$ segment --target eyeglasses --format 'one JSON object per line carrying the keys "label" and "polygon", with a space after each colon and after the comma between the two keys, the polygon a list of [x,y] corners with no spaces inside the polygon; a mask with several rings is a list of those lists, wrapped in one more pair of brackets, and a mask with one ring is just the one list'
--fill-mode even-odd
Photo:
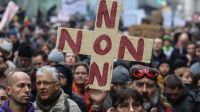
{"label": "eyeglasses", "polygon": [[75,75],[80,75],[78,74],[87,75],[87,72],[74,72]]}
{"label": "eyeglasses", "polygon": [[37,83],[36,81],[36,86],[41,86],[43,83],[44,86],[48,86],[57,82],[58,81],[51,81],[53,82],[45,81],[38,81]]}
{"label": "eyeglasses", "polygon": [[158,75],[158,72],[154,69],[147,67],[143,66],[140,66],[133,68],[132,72],[133,71],[132,73],[134,78],[139,79],[144,77],[145,76],[148,78],[152,79],[156,79]]}

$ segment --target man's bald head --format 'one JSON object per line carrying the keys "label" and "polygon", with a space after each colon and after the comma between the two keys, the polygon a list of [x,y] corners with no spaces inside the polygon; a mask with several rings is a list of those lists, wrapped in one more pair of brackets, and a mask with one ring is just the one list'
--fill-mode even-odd
{"label": "man's bald head", "polygon": [[30,79],[29,75],[24,72],[20,71],[14,71],[9,74],[8,75],[6,79],[6,84],[7,86],[11,86],[17,82],[20,78],[25,77],[29,79]]}
{"label": "man's bald head", "polygon": [[31,96],[31,80],[29,76],[24,72],[20,71],[16,71],[14,72],[10,72],[12,73],[8,74],[6,82],[7,88],[6,86],[6,91],[9,97],[10,102],[14,103],[15,104],[23,106],[23,105],[26,106],[29,102],[29,100]]}

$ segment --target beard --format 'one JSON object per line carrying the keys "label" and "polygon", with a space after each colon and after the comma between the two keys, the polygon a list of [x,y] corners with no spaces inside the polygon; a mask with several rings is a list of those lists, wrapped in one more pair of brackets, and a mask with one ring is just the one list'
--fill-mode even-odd
{"label": "beard", "polygon": [[145,110],[152,110],[150,109],[158,105],[160,96],[159,95],[159,91],[155,91],[153,95],[149,97],[147,94],[148,93],[143,93],[142,96],[144,100],[144,101],[143,105]]}

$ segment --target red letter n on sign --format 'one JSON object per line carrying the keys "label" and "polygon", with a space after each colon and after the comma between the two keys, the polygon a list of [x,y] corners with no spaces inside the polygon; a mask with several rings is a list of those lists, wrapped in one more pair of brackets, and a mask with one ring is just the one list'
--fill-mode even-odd
{"label": "red letter n on sign", "polygon": [[98,10],[96,26],[99,28],[101,28],[102,24],[103,18],[104,17],[106,27],[109,28],[114,28],[115,26],[115,22],[117,11],[117,1],[114,1],[112,4],[111,12],[110,14],[110,18],[109,15],[108,10],[106,2],[106,0],[102,0],[101,2],[100,0],[99,10]]}
{"label": "red letter n on sign", "polygon": [[118,53],[118,59],[124,59],[125,52],[125,48],[127,48],[129,52],[136,61],[142,61],[144,50],[144,39],[140,38],[138,41],[137,49],[135,48],[131,42],[126,36],[122,36],[120,41],[120,45]]}
{"label": "red letter n on sign", "polygon": [[103,68],[103,72],[101,76],[101,74],[98,66],[94,61],[91,65],[90,70],[89,80],[89,84],[93,84],[94,82],[95,75],[98,82],[98,85],[101,86],[105,86],[107,84],[107,80],[108,72],[109,63],[104,63]]}
{"label": "red letter n on sign", "polygon": [[65,42],[66,40],[69,46],[72,50],[73,52],[78,54],[80,51],[82,39],[82,31],[78,31],[76,41],[76,43],[75,43],[69,33],[66,29],[62,29],[61,32],[59,42],[58,48],[59,50],[63,50],[64,48]]}

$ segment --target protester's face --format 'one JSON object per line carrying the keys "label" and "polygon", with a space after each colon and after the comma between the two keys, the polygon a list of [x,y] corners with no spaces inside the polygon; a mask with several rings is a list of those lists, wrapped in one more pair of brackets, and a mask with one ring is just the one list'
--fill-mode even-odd
{"label": "protester's face", "polygon": [[196,55],[199,60],[200,58],[200,48],[196,48]]}
{"label": "protester's face", "polygon": [[189,44],[187,47],[187,53],[193,56],[195,53],[195,44]]}
{"label": "protester's face", "polygon": [[38,95],[42,100],[46,100],[56,92],[59,88],[59,86],[58,81],[54,81],[53,78],[52,74],[48,73],[43,73],[45,74],[42,74],[36,77],[36,84],[38,92]]}
{"label": "protester's face", "polygon": [[74,74],[74,80],[76,84],[81,84],[79,85],[84,84],[85,84],[86,80],[87,82],[88,74],[86,68],[83,66],[79,66],[75,69]]}
{"label": "protester's face", "polygon": [[151,96],[153,96],[154,92],[156,89],[156,84],[154,80],[149,79],[146,77],[143,78],[138,80],[134,80],[133,83],[133,87],[142,95],[144,102],[148,102]]}
{"label": "protester's face", "polygon": [[23,105],[28,103],[31,95],[31,82],[30,77],[26,74],[22,72],[17,72],[13,74],[14,75],[10,77],[12,77],[12,85],[7,87],[7,92],[10,98],[16,102],[16,103],[23,104]]}
{"label": "protester's face", "polygon": [[165,91],[165,92],[168,98],[171,103],[174,103],[179,99],[182,92],[182,89],[181,89],[177,87],[173,89],[171,88],[167,88],[166,86]]}
{"label": "protester's face", "polygon": [[37,55],[39,56],[36,56],[32,58],[32,62],[36,69],[38,69],[45,65],[46,63],[43,59],[41,55]]}
{"label": "protester's face", "polygon": [[11,35],[10,34],[9,39],[12,43],[16,43],[17,41],[17,37],[15,35]]}
{"label": "protester's face", "polygon": [[[5,65],[5,61],[3,57],[3,54],[0,50],[0,73],[2,73],[3,75],[3,71],[4,72],[6,67],[4,67]],[[1,77],[1,74],[0,75]]]}
{"label": "protester's face", "polygon": [[163,43],[163,46],[171,46],[171,44],[169,40],[165,40]]}
{"label": "protester's face", "polygon": [[160,65],[159,68],[159,69],[162,74],[162,75],[166,76],[169,72],[170,68],[168,64],[164,63]]}
{"label": "protester's face", "polygon": [[69,65],[73,65],[75,63],[76,59],[75,58],[75,54],[71,53],[66,53],[65,58],[66,63]]}
{"label": "protester's face", "polygon": [[153,50],[157,51],[162,49],[162,44],[163,44],[161,39],[156,38],[154,41],[153,48]]}
{"label": "protester's face", "polygon": [[197,86],[199,89],[200,91],[200,80],[197,81]]}
{"label": "protester's face", "polygon": [[43,51],[47,54],[51,53],[50,52],[50,50],[46,45],[42,47],[41,50]]}
{"label": "protester's face", "polygon": [[130,98],[130,99],[123,102],[119,102],[121,103],[117,106],[117,108],[115,112],[143,112],[143,108],[142,105],[137,103],[133,101],[134,100]]}
{"label": "protester's face", "polygon": [[192,82],[192,74],[190,72],[187,72],[183,73],[183,74],[181,78],[183,83],[186,84],[191,84]]}
{"label": "protester's face", "polygon": [[3,89],[0,89],[0,107],[2,104],[8,97],[6,93]]}
{"label": "protester's face", "polygon": [[127,82],[125,83],[116,83],[112,84],[111,88],[115,91],[117,91],[124,87],[129,88],[130,88],[131,84],[131,82]]}
{"label": "protester's face", "polygon": [[0,50],[0,61],[4,62],[2,61],[4,61],[3,56],[3,54]]}
{"label": "protester's face", "polygon": [[67,85],[67,79],[64,74],[60,73],[60,77],[59,75],[60,79],[59,78],[61,86],[62,87],[63,87]]}
{"label": "protester's face", "polygon": [[19,56],[19,60],[20,66],[23,70],[24,67],[24,69],[29,67],[31,64],[32,63],[31,58],[25,57],[23,57]]}

